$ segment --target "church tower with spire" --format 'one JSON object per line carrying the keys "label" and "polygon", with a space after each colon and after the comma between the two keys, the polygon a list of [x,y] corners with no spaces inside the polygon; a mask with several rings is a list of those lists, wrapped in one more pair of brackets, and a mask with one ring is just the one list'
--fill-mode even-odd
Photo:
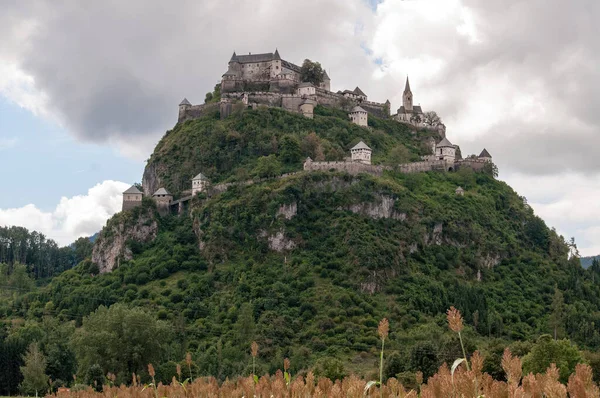
{"label": "church tower with spire", "polygon": [[410,85],[408,75],[407,77],[405,87],[403,95],[403,104],[404,110],[408,113],[412,113],[413,109],[413,95],[410,88]]}

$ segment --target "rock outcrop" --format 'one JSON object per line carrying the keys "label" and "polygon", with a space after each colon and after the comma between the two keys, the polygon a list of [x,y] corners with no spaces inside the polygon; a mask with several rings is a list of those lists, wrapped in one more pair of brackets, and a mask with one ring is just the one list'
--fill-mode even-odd
{"label": "rock outcrop", "polygon": [[92,253],[92,262],[97,265],[101,273],[110,272],[118,266],[120,261],[127,261],[132,259],[132,252],[127,243],[131,241],[142,243],[146,243],[155,239],[158,231],[158,226],[155,215],[155,209],[151,208],[139,208],[131,211],[120,213],[108,222],[106,226],[101,232],[94,245]]}

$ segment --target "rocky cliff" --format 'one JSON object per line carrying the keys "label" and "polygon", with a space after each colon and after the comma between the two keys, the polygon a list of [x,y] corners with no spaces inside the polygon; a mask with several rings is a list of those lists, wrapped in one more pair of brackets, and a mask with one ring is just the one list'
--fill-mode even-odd
{"label": "rocky cliff", "polygon": [[155,207],[150,204],[145,204],[147,205],[123,212],[112,218],[103,229],[95,242],[92,253],[92,262],[97,264],[101,273],[109,272],[115,269],[121,261],[127,261],[132,259],[132,251],[130,245],[131,242],[142,243],[148,243],[156,238],[158,231],[157,217]]}

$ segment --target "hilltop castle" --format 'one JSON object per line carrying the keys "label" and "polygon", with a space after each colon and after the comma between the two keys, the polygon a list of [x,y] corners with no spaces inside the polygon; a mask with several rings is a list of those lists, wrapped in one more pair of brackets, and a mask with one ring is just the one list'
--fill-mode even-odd
{"label": "hilltop castle", "polygon": [[[394,115],[390,115],[390,100],[383,103],[369,101],[367,96],[358,86],[353,90],[330,92],[331,78],[324,72],[323,79],[318,85],[301,81],[301,66],[282,59],[277,49],[274,53],[238,55],[234,52],[228,63],[228,68],[221,78],[221,101],[217,104],[192,105],[186,98],[179,104],[178,123],[197,118],[218,109],[222,119],[230,116],[234,102],[253,109],[260,105],[281,108],[313,118],[314,107],[318,104],[347,110],[349,121],[368,129],[368,115],[391,119],[438,132],[441,139],[438,143],[432,136],[429,140],[430,154],[422,157],[420,161],[396,165],[393,169],[406,173],[433,171],[454,171],[461,167],[469,167],[475,170],[482,170],[493,159],[485,148],[479,156],[472,155],[465,159],[461,158],[457,147],[446,138],[444,125],[425,125],[425,114],[420,105],[413,105],[413,94],[407,77],[401,106]],[[350,156],[342,161],[317,161],[307,158],[303,166],[304,171],[342,171],[352,174],[368,173],[378,175],[393,167],[371,164],[372,149],[365,142],[361,141],[350,149]],[[182,192],[182,197],[177,200],[164,188],[159,188],[152,196],[160,212],[182,212],[197,193],[202,192],[210,195],[226,190],[232,183],[212,185],[204,174],[200,173],[191,180],[191,189]],[[123,193],[123,211],[142,205],[143,193],[133,186]],[[463,196],[464,190],[459,186],[455,193]],[[252,179],[238,184],[253,184]]]}

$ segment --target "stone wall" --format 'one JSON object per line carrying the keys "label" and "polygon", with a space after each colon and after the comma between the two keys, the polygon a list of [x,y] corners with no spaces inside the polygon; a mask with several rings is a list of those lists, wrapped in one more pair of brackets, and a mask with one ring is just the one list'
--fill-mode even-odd
{"label": "stone wall", "polygon": [[137,201],[128,201],[124,200],[123,203],[122,207],[122,211],[124,211],[132,209],[141,205],[142,203],[142,201],[141,200]]}
{"label": "stone wall", "polygon": [[368,101],[362,101],[359,105],[369,113],[381,118],[390,118],[389,107],[384,103],[379,103]]}
{"label": "stone wall", "polygon": [[304,163],[304,171],[330,171],[332,170],[346,172],[352,175],[356,175],[362,173],[368,173],[380,176],[387,167],[379,165],[370,165],[357,162],[336,161],[334,162],[320,162],[308,161]]}
{"label": "stone wall", "polygon": [[447,162],[443,160],[435,160],[433,161],[427,161],[415,162],[403,164],[398,165],[398,171],[405,173],[411,173],[433,171],[449,171],[450,167],[454,170],[454,162]]}
{"label": "stone wall", "polygon": [[180,112],[178,122],[184,122],[188,120],[198,119],[203,116],[212,112],[216,112],[219,108],[219,104],[215,103],[207,104],[189,106],[182,112]]}

